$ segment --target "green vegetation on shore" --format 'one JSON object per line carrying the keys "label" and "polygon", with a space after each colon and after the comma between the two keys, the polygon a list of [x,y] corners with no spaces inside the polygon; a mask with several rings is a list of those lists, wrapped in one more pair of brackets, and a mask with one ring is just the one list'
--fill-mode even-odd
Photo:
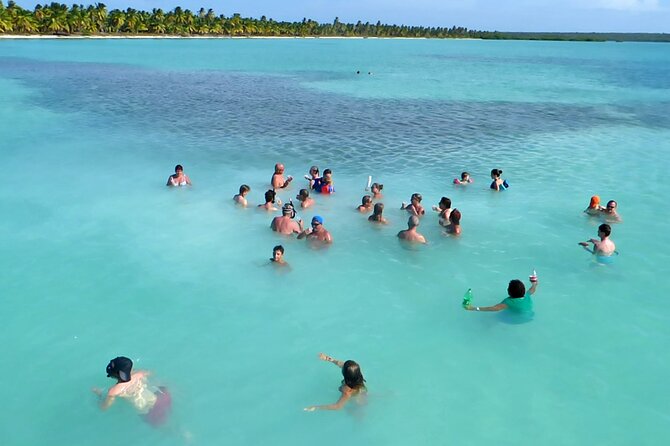
{"label": "green vegetation on shore", "polygon": [[150,12],[132,9],[108,11],[103,3],[86,6],[55,3],[35,6],[33,11],[27,10],[9,1],[6,7],[0,0],[0,34],[39,35],[72,35],[89,36],[93,35],[200,36],[251,36],[308,37],[391,37],[414,38],[468,38],[491,39],[547,40],[604,41],[608,40],[623,41],[649,41],[670,42],[670,34],[576,33],[525,33],[471,30],[463,27],[427,27],[383,24],[379,21],[375,24],[358,22],[354,24],[341,23],[337,17],[332,23],[323,24],[306,18],[298,22],[280,22],[264,17],[258,19],[244,18],[237,14],[227,17],[202,8],[197,13],[178,7],[168,12],[155,8]]}

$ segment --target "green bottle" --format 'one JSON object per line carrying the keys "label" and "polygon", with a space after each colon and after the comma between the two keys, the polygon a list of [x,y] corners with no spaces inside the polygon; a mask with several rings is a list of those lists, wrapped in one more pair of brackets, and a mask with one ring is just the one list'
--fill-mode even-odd
{"label": "green bottle", "polygon": [[462,304],[463,308],[466,308],[470,306],[472,301],[473,297],[472,289],[468,289],[464,295],[463,298]]}

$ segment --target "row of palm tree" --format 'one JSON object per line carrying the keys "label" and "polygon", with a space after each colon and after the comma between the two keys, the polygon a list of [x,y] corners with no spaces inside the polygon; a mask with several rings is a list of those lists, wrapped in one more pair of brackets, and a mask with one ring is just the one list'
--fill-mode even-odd
{"label": "row of palm tree", "polygon": [[401,37],[452,38],[474,37],[492,38],[492,33],[471,30],[455,26],[451,28],[389,25],[380,23],[341,23],[337,17],[332,23],[322,24],[310,19],[304,19],[299,22],[280,22],[264,17],[258,19],[244,18],[237,14],[230,16],[218,15],[211,9],[202,8],[196,13],[178,6],[168,13],[157,7],[150,12],[128,8],[124,10],[115,9],[110,11],[101,3],[86,6],[73,4],[70,8],[66,4],[54,3],[35,6],[33,11],[23,9],[11,0],[6,5],[0,0],[0,34],[26,34],[89,35],[122,34],[143,35],[262,36],[286,36]]}

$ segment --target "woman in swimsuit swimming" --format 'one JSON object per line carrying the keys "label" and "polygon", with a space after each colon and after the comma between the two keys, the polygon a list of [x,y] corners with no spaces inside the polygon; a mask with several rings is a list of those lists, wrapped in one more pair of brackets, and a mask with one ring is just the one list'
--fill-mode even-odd
{"label": "woman in swimsuit swimming", "polygon": [[131,373],[133,364],[132,360],[126,357],[117,357],[109,362],[106,369],[107,376],[116,379],[117,383],[108,389],[106,396],[101,389],[96,388],[92,391],[102,398],[100,406],[104,411],[112,405],[117,397],[123,398],[129,401],[145,419],[149,423],[156,426],[166,421],[171,405],[171,397],[165,387],[150,388],[147,381],[150,372],[141,370]]}
{"label": "woman in swimsuit swimming", "polygon": [[449,222],[449,216],[452,212],[451,207],[451,200],[447,197],[443,196],[439,202],[438,206],[433,206],[432,209],[437,212],[439,212],[439,217],[438,221],[439,225],[444,227],[448,226]]}
{"label": "woman in swimsuit swimming", "polygon": [[367,392],[364,379],[359,366],[354,360],[341,361],[333,358],[320,352],[319,358],[324,361],[333,363],[341,370],[344,378],[340,387],[341,395],[337,402],[332,404],[306,407],[304,411],[327,410],[338,410],[342,408],[351,397],[363,394]]}
{"label": "woman in swimsuit swimming", "polygon": [[506,180],[502,179],[501,176],[503,173],[503,171],[499,169],[491,169],[491,176],[492,182],[490,188],[497,191],[502,191],[506,190],[509,186]]}
{"label": "woman in swimsuit swimming", "polygon": [[388,221],[383,216],[384,204],[382,203],[376,203],[374,206],[372,215],[368,217],[368,221],[375,223],[382,224],[388,224]]}
{"label": "woman in swimsuit swimming", "polygon": [[188,176],[184,174],[182,165],[175,165],[175,173],[169,177],[166,185],[169,186],[176,187],[183,186],[192,185],[190,180]]}

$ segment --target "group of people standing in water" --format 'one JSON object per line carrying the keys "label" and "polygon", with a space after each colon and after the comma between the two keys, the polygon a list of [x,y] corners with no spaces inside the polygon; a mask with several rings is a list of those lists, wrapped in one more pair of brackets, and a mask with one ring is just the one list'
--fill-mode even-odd
{"label": "group of people standing in water", "polygon": [[[165,422],[171,408],[171,396],[166,388],[152,386],[148,383],[149,371],[132,371],[133,360],[122,356],[111,360],[106,368],[107,376],[117,381],[105,392],[95,387],[92,391],[101,397],[100,405],[103,410],[109,408],[117,397],[128,399],[150,424],[157,426]],[[256,206],[263,211],[276,212],[281,205],[281,216],[274,217],[269,225],[272,230],[285,235],[297,234],[297,239],[306,239],[321,245],[329,245],[334,241],[330,233],[323,225],[325,220],[319,215],[313,215],[309,228],[304,228],[302,220],[295,221],[296,207],[291,200],[284,204],[276,197],[277,191],[287,189],[293,180],[292,176],[284,176],[285,166],[278,162],[271,177],[270,188],[264,194],[265,202]],[[588,207],[584,211],[588,216],[602,218],[605,222],[598,226],[598,238],[592,238],[578,244],[594,255],[598,263],[611,263],[613,255],[617,254],[615,243],[609,239],[612,231],[610,223],[621,223],[616,201],[611,200],[603,207],[598,196],[593,196]],[[501,302],[491,306],[473,306],[471,290],[464,296],[463,307],[469,311],[495,312],[506,310],[524,317],[533,316],[533,302],[531,296],[536,292],[539,282],[534,270],[529,278],[531,285],[528,291],[521,280],[516,279],[509,281],[506,298]],[[319,359],[335,364],[341,371],[343,378],[338,401],[332,404],[305,407],[305,411],[341,409],[352,397],[364,395],[366,391],[365,381],[359,364],[352,360],[340,361],[320,352]],[[321,176],[317,166],[312,166],[305,177],[309,186],[298,191],[296,199],[302,209],[310,208],[316,203],[312,194],[331,194],[335,192],[332,170],[326,169]],[[413,193],[408,203],[402,203],[400,209],[409,213],[408,228],[397,233],[398,238],[410,243],[426,243],[426,238],[417,231],[421,219],[427,212],[422,204],[422,194]],[[383,215],[384,205],[381,201],[383,184],[368,182],[369,194],[363,196],[360,205],[355,209],[362,214],[371,213],[367,220],[374,224],[389,224]],[[445,230],[446,234],[457,236],[461,234],[461,212],[453,207],[449,197],[442,197],[438,204],[431,209],[438,213],[438,222]],[[177,164],[174,174],[168,178],[167,186],[180,187],[193,185],[181,166]],[[502,169],[492,169],[490,189],[497,191],[505,191],[511,186],[502,176]],[[247,196],[252,189],[247,185],[241,185],[233,199],[236,204],[244,207],[248,206]],[[281,244],[273,248],[271,263],[280,266],[289,265],[284,258],[285,249]],[[469,172],[463,172],[460,177],[453,180],[455,186],[468,186],[474,182]]]}

